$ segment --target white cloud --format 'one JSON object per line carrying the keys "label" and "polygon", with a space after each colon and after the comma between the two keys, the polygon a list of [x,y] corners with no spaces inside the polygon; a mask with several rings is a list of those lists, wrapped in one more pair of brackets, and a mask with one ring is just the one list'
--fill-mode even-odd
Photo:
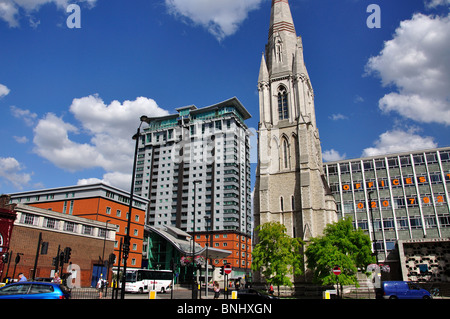
{"label": "white cloud", "polygon": [[20,25],[19,20],[21,14],[24,10],[25,15],[29,18],[30,25],[35,28],[39,23],[39,21],[36,22],[30,14],[39,10],[43,5],[50,4],[54,4],[59,9],[65,10],[69,4],[75,3],[84,4],[89,8],[93,8],[98,0],[0,0],[0,19],[2,19],[8,23],[9,27],[17,27]]}
{"label": "white cloud", "polygon": [[104,174],[102,179],[96,178],[92,178],[82,179],[78,180],[77,186],[78,185],[85,185],[98,183],[102,183],[114,186],[124,190],[129,191],[131,186],[131,171],[128,173],[113,172]]}
{"label": "white cloud", "polygon": [[342,114],[338,113],[339,114],[333,114],[330,116],[328,117],[332,120],[335,121],[339,120],[343,120],[348,119],[348,117]]}
{"label": "white cloud", "polygon": [[19,108],[15,106],[10,106],[10,110],[12,115],[17,118],[23,120],[27,126],[33,126],[37,118],[37,114],[32,112],[29,110]]}
{"label": "white cloud", "polygon": [[360,103],[364,102],[364,98],[358,95],[355,95],[353,102],[356,103]]}
{"label": "white cloud", "polygon": [[24,173],[20,172],[24,169],[20,163],[16,159],[11,157],[5,158],[0,158],[0,177],[10,183],[16,188],[21,190],[25,186],[30,182],[31,178],[31,174]]}
{"label": "white cloud", "polygon": [[450,6],[450,0],[429,0],[425,1],[425,6],[428,8],[435,8],[439,6]]}
{"label": "white cloud", "polygon": [[101,155],[96,150],[94,146],[87,144],[81,144],[71,141],[69,137],[69,133],[78,133],[78,129],[74,126],[65,122],[52,113],[48,113],[44,118],[40,120],[34,130],[35,135],[33,141],[35,145],[35,152],[39,155],[45,158],[57,166],[61,168],[73,171],[99,166],[101,161]]}
{"label": "white cloud", "polygon": [[[1,98],[9,94],[10,90],[5,85],[1,84],[0,85],[0,98]],[[0,4],[0,13],[1,11],[1,2]]]}
{"label": "white cloud", "polygon": [[15,139],[17,143],[24,144],[28,142],[28,138],[25,136],[13,136],[14,140]]}
{"label": "white cloud", "polygon": [[366,66],[368,74],[375,73],[379,75],[383,86],[387,87],[391,85],[397,88],[399,92],[392,92],[385,95],[379,102],[380,109],[385,112],[395,111],[404,117],[420,122],[430,123],[432,122],[450,125],[450,58],[450,15],[445,17],[429,16],[417,13],[409,20],[402,21],[396,30],[392,40],[387,41],[379,55],[370,58]]}
{"label": "white cloud", "polygon": [[[140,116],[145,115],[152,117],[161,116],[169,114],[166,110],[159,108],[154,100],[139,96],[135,101],[126,101],[122,103],[114,101],[107,105],[96,94],[82,98],[73,100],[70,111],[80,123],[79,127],[66,122],[55,114],[49,113],[39,121],[34,130],[34,136],[35,152],[60,168],[71,171],[77,171],[92,168],[101,168],[105,170],[103,181],[118,187],[129,184],[125,189],[130,187],[132,166],[134,153],[134,142],[131,138],[135,133],[139,123]],[[87,138],[88,142],[82,143],[74,141],[75,134],[78,139]],[[92,179],[82,179],[78,183],[87,183]]]}
{"label": "white cloud", "polygon": [[241,24],[247,17],[249,12],[258,9],[263,0],[216,0],[212,1],[208,0],[165,0],[165,3],[170,13],[178,17],[182,17],[187,18],[194,23],[202,26],[205,28],[220,41],[236,32]]}
{"label": "white cloud", "polygon": [[342,160],[346,158],[346,154],[341,155],[339,152],[333,149],[329,150],[327,150],[322,153],[323,160],[326,161],[335,161]]}
{"label": "white cloud", "polygon": [[432,137],[423,137],[415,133],[419,130],[415,128],[411,128],[405,131],[400,129],[395,129],[391,131],[388,131],[380,135],[379,139],[374,143],[375,147],[366,148],[363,152],[362,157],[366,157],[400,152],[404,152],[418,150],[423,149],[436,148],[437,146]]}
{"label": "white cloud", "polygon": [[17,22],[18,9],[14,2],[11,0],[0,0],[0,19],[1,19],[8,23],[9,27],[18,27],[19,25],[18,20]]}

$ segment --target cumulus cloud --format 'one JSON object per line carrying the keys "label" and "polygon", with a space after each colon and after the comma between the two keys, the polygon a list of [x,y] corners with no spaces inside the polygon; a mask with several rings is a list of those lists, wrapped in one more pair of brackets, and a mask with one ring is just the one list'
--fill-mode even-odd
{"label": "cumulus cloud", "polygon": [[[34,136],[35,152],[58,167],[72,172],[92,168],[103,168],[106,172],[102,179],[94,179],[120,187],[127,184],[128,189],[131,179],[131,171],[134,153],[134,143],[131,138],[138,128],[140,116],[145,115],[152,117],[161,116],[169,114],[166,110],[160,109],[154,100],[139,96],[135,101],[125,101],[121,103],[115,100],[108,105],[97,95],[92,95],[73,100],[69,110],[79,122],[76,126],[51,113],[40,119],[34,130]],[[91,179],[79,180],[79,183],[93,182]],[[88,139],[85,143],[78,142],[74,140]]]}
{"label": "cumulus cloud", "polygon": [[31,174],[25,173],[22,172],[24,168],[15,158],[11,157],[4,158],[0,157],[0,178],[7,181],[7,182],[12,184],[16,188],[21,190],[25,186],[30,182],[31,178]]}
{"label": "cumulus cloud", "polygon": [[30,15],[31,13],[39,10],[43,5],[50,4],[54,4],[59,9],[65,10],[69,4],[76,3],[81,4],[85,4],[89,9],[95,6],[97,0],[0,0],[0,19],[1,19],[8,23],[9,27],[16,27],[20,26],[19,19],[22,13],[29,17],[30,25],[36,27],[39,23],[39,21],[35,21]]}
{"label": "cumulus cloud", "polygon": [[212,1],[206,0],[164,0],[169,12],[177,17],[181,17],[186,18],[195,24],[200,25],[206,29],[220,41],[236,32],[241,24],[247,17],[249,12],[258,9],[263,0],[216,0]]}
{"label": "cumulus cloud", "polygon": [[[1,98],[9,94],[10,90],[5,85],[1,84],[0,85],[0,98]],[[1,7],[0,5],[0,9],[1,11]]]}
{"label": "cumulus cloud", "polygon": [[417,134],[418,130],[419,129],[413,128],[405,130],[399,129],[395,129],[391,131],[388,131],[380,135],[379,139],[374,142],[375,146],[364,149],[362,157],[381,155],[400,152],[406,152],[423,149],[436,148],[437,144],[432,137],[423,137]]}
{"label": "cumulus cloud", "polygon": [[[377,74],[380,78],[383,86],[396,88],[397,92],[387,93],[379,102],[379,108],[384,112],[396,112],[402,116],[418,122],[435,123],[450,125],[450,58],[450,15],[445,17],[426,15],[417,12],[410,20],[402,21],[396,30],[392,40],[385,42],[383,50],[376,56],[369,59],[366,68],[368,74]],[[433,1],[437,3],[443,1]]]}
{"label": "cumulus cloud", "polygon": [[323,152],[322,153],[323,160],[328,162],[329,161],[335,161],[342,160],[346,158],[346,154],[341,155],[339,152],[333,149],[329,150],[327,150]]}
{"label": "cumulus cloud", "polygon": [[98,183],[102,183],[114,186],[124,190],[129,190],[131,186],[131,174],[129,173],[112,172],[104,174],[102,179],[98,178],[92,178],[82,179],[78,180],[77,186],[78,185],[86,185]]}

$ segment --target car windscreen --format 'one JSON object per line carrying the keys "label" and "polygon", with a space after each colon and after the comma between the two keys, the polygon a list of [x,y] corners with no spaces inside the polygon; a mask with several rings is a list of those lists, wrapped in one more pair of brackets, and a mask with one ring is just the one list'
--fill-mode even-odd
{"label": "car windscreen", "polygon": [[25,294],[27,293],[29,288],[30,288],[30,285],[26,284],[18,284],[14,285],[11,285],[3,287],[5,288],[0,289],[0,295],[8,295],[21,294]]}

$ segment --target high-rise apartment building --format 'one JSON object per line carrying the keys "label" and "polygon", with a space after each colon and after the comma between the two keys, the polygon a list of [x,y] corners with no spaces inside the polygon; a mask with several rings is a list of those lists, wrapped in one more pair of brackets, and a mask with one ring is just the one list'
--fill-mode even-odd
{"label": "high-rise apartment building", "polygon": [[251,116],[237,98],[232,98],[208,107],[198,108],[194,105],[178,108],[176,114],[151,119],[149,126],[144,128],[139,141],[135,181],[135,193],[150,200],[147,219],[148,225],[156,227],[161,226],[172,226],[197,236],[209,234],[209,247],[215,247],[214,239],[221,234],[232,233],[241,236],[244,244],[226,248],[230,250],[237,249],[233,254],[237,259],[237,263],[233,262],[234,267],[248,267],[250,260],[252,224],[250,162],[250,133],[245,123]]}

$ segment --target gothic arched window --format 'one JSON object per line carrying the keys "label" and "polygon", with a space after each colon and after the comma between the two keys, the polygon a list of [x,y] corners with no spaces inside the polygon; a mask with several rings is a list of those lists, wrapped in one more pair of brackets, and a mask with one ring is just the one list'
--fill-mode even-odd
{"label": "gothic arched window", "polygon": [[288,163],[289,159],[289,149],[287,141],[284,138],[283,143],[283,154],[284,168],[288,168],[289,167]]}
{"label": "gothic arched window", "polygon": [[287,119],[289,118],[288,103],[288,97],[286,88],[284,86],[280,86],[278,90],[278,104],[279,120]]}

